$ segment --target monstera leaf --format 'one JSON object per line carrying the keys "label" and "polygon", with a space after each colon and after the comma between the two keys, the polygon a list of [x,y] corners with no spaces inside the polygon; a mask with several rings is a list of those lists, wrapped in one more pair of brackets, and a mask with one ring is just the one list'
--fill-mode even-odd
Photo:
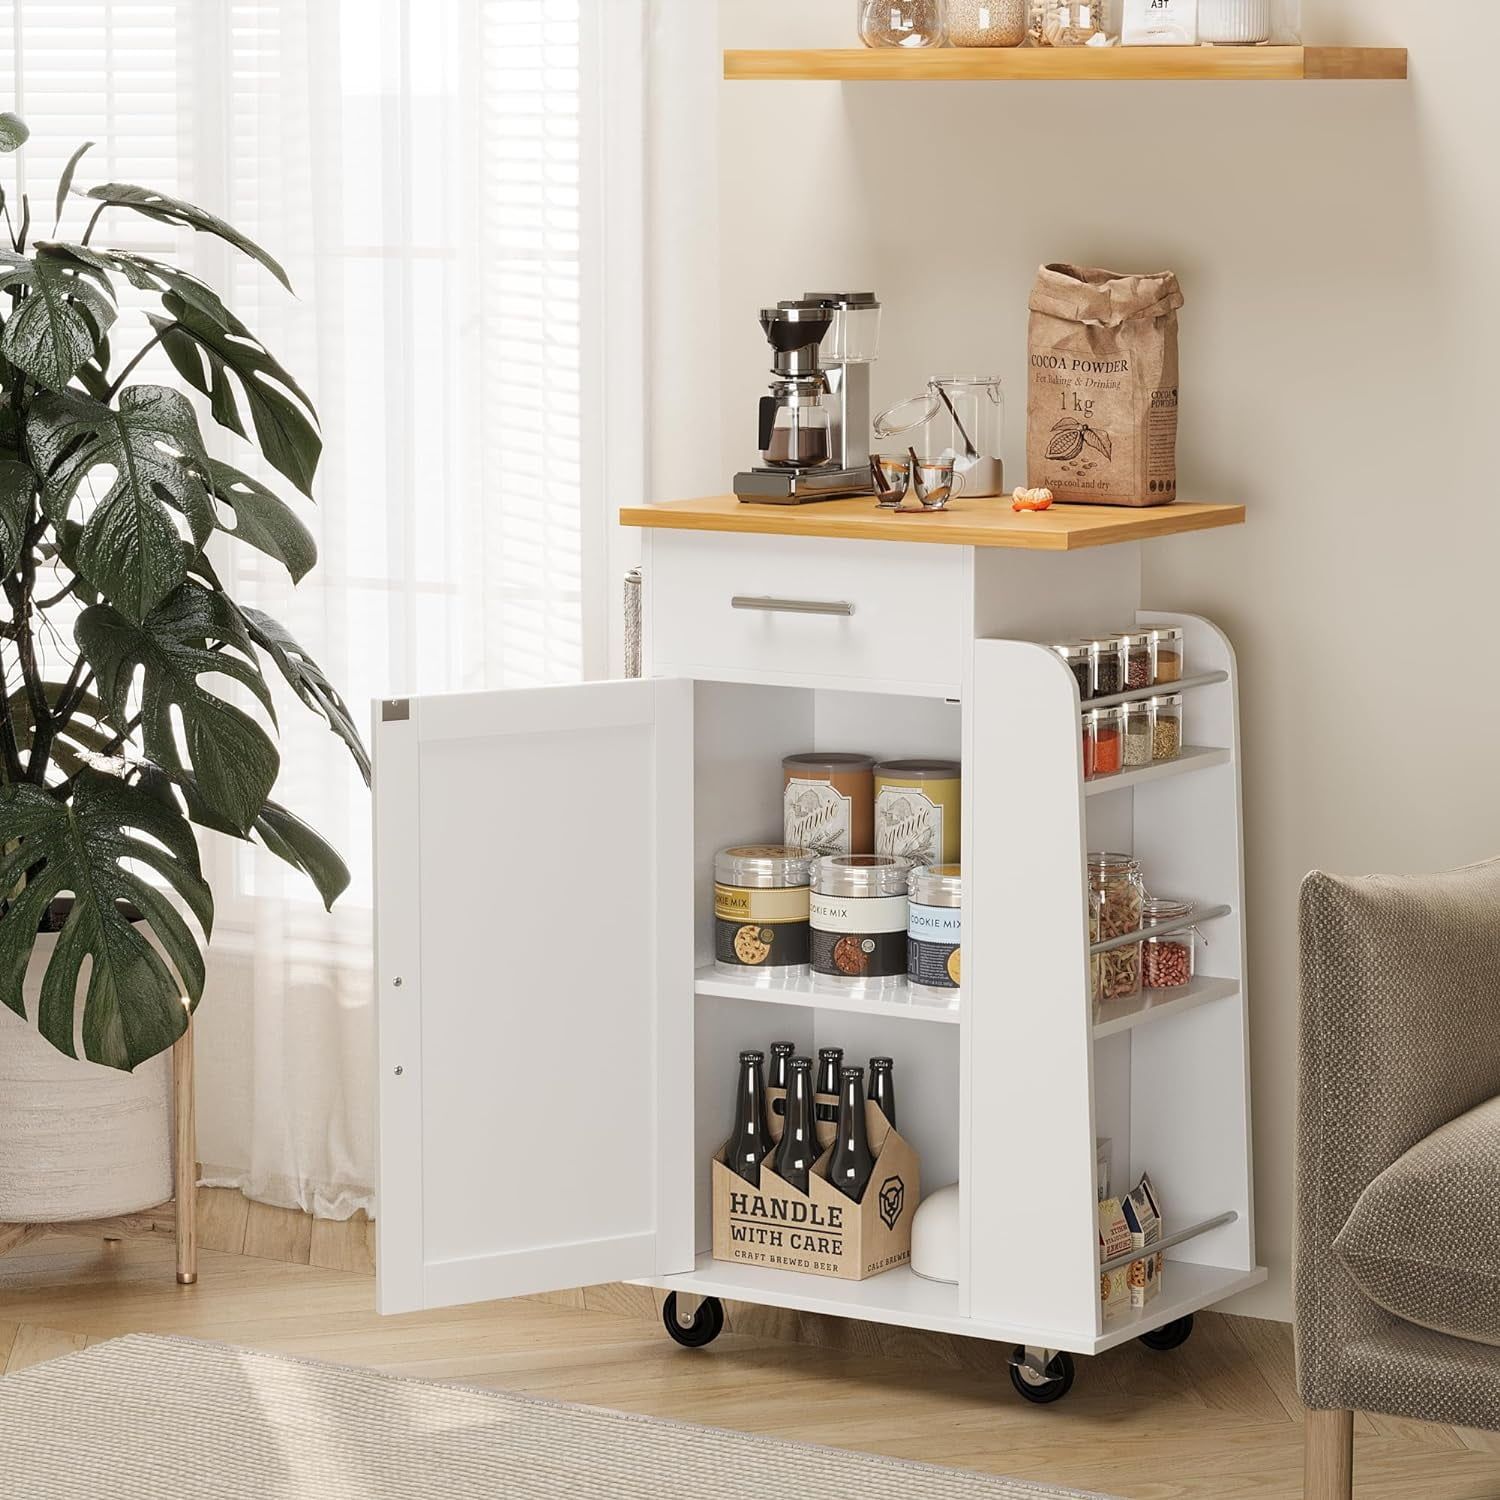
{"label": "monstera leaf", "polygon": [[187,381],[208,396],[215,421],[243,438],[249,436],[241,410],[241,400],[248,410],[256,441],[268,462],[309,496],[323,446],[308,396],[243,323],[223,309],[227,325],[174,291],[162,298],[167,317],[148,316],[174,366]]}
{"label": "monstera leaf", "polygon": [[281,624],[265,613],[248,607],[237,607],[252,641],[271,656],[291,687],[307,705],[326,719],[330,728],[348,747],[368,785],[371,778],[371,762],[349,710],[320,667]]}
{"label": "monstera leaf", "polygon": [[27,464],[14,460],[0,460],[0,572],[8,573],[16,566],[27,527],[32,498],[36,487],[35,476]]}
{"label": "monstera leaf", "polygon": [[11,112],[0,113],[0,153],[14,152],[29,139],[29,129],[20,117]]}
{"label": "monstera leaf", "polygon": [[[273,742],[250,715],[207,689],[199,679],[221,673],[246,686],[275,718],[269,689],[255,663],[254,652],[237,612],[228,599],[190,580],[139,625],[107,604],[92,606],[78,617],[74,638],[94,672],[111,722],[123,729],[130,723],[129,700],[135,672],[140,668],[140,730],[146,756],[170,773],[191,770],[205,805],[239,833],[248,832],[263,807],[279,771],[279,754]],[[179,755],[173,712],[180,715],[188,764]]]}
{"label": "monstera leaf", "polygon": [[[268,800],[251,829],[269,851],[311,878],[328,910],[349,884],[350,874],[340,855],[309,826],[280,804]],[[206,806],[192,773],[170,772],[151,764],[138,762],[131,768],[139,774],[139,785],[147,792],[186,812],[191,821],[208,829],[244,840],[248,836],[233,827]]]}
{"label": "monstera leaf", "polygon": [[213,289],[196,276],[170,264],[137,253],[98,248],[62,241],[55,247],[102,271],[115,271],[125,276],[132,286],[164,299],[168,293],[174,293],[201,315],[220,327],[227,328],[234,318]]}
{"label": "monstera leaf", "polygon": [[224,240],[271,271],[287,290],[291,292],[291,285],[283,268],[268,252],[220,218],[196,206],[149,189],[127,184],[109,183],[89,189],[86,196],[109,205],[128,208],[158,222],[212,234]]}
{"label": "monstera leaf", "polygon": [[0,250],[0,290],[29,292],[8,317],[0,341],[0,353],[50,391],[63,391],[78,370],[94,356],[117,311],[108,279],[92,266],[57,248],[40,247],[32,258]]}
{"label": "monstera leaf", "polygon": [[[55,897],[70,892],[74,903],[43,977],[38,1022],[41,1033],[60,1051],[75,1057],[75,1009],[83,966],[89,964],[81,1027],[84,1057],[115,1068],[132,1069],[170,1046],[184,1032],[188,1012],[184,999],[195,1004],[203,992],[204,964],[198,941],[156,880],[137,869],[143,867],[176,892],[208,935],[212,927],[213,897],[202,876],[195,839],[186,820],[145,793],[101,772],[85,769],[75,781],[70,804],[25,782],[0,788],[0,826],[5,829],[7,852],[0,856],[0,888],[11,889],[26,881],[0,917],[0,1002],[23,1015],[22,985],[40,922]],[[132,907],[151,928],[177,972],[176,977],[129,918]]]}
{"label": "monstera leaf", "polygon": [[214,510],[204,481],[210,469],[192,407],[182,394],[156,385],[127,387],[116,410],[80,393],[42,395],[33,402],[27,428],[28,443],[43,481],[43,504],[53,522],[64,522],[75,499],[102,465],[113,469],[114,479],[83,524],[75,555],[76,569],[129,619],[142,622],[185,578],[187,561],[170,508],[186,517],[194,551],[199,550],[215,526]]}
{"label": "monstera leaf", "polygon": [[[92,693],[84,693],[78,698],[72,714],[63,725],[55,726],[50,755],[51,766],[64,775],[71,775],[82,769],[89,758],[105,754],[116,738],[115,733],[105,726],[106,717],[102,706]],[[9,706],[12,722],[19,743],[24,750],[32,743],[35,733],[34,711],[25,687],[16,689],[9,697]],[[55,706],[64,695],[64,684],[47,682],[42,685],[45,696]]]}
{"label": "monstera leaf", "polygon": [[226,463],[211,460],[210,467],[214,491],[219,502],[234,512],[235,523],[232,529],[221,525],[221,530],[242,540],[283,564],[296,583],[314,566],[317,558],[316,544],[311,534],[290,508],[265,486]]}

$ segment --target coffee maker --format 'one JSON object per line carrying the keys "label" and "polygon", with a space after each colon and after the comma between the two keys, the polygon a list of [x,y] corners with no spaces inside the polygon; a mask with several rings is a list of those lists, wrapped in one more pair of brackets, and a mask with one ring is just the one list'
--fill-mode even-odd
{"label": "coffee maker", "polygon": [[735,476],[734,491],[746,503],[792,504],[874,493],[869,466],[870,366],[877,353],[881,304],[868,292],[817,292],[761,310],[760,321],[773,354],[771,394],[761,398],[759,409],[759,465]]}

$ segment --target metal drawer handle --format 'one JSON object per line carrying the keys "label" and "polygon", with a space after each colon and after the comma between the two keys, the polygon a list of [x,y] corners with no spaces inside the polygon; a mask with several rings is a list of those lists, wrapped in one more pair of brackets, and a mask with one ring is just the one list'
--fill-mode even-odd
{"label": "metal drawer handle", "polygon": [[764,596],[734,596],[731,602],[734,609],[766,612],[849,617],[854,613],[854,604],[846,601],[826,601],[787,599]]}

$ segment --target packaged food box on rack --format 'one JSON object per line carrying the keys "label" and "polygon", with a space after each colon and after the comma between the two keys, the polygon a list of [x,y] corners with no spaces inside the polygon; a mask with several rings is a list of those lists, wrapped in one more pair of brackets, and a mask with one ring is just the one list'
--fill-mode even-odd
{"label": "packaged food box on rack", "polygon": [[[1156,1192],[1148,1174],[1143,1176],[1138,1186],[1123,1198],[1106,1198],[1098,1206],[1100,1266],[1136,1250],[1147,1251],[1162,1240],[1162,1220]],[[1106,1322],[1130,1308],[1143,1308],[1160,1293],[1165,1258],[1159,1249],[1116,1269],[1100,1271],[1100,1300]]]}
{"label": "packaged food box on rack", "polygon": [[[809,1057],[791,1057],[786,1068],[787,1087],[774,1102],[762,1082],[762,1053],[742,1052],[734,1129],[710,1163],[712,1196],[713,1258],[847,1280],[861,1280],[910,1263],[912,1221],[920,1198],[920,1163],[914,1148],[895,1130],[890,1058],[871,1058],[872,1099],[864,1099],[864,1069],[838,1067],[842,1053],[824,1048],[816,1083]],[[840,1075],[835,1118],[831,1126],[822,1118],[830,1068]]]}

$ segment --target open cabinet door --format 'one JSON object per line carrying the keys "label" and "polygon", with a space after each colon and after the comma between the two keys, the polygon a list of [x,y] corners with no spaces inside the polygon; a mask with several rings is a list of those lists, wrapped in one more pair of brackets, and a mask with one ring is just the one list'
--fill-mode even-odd
{"label": "open cabinet door", "polygon": [[692,683],[644,680],[384,701],[375,704],[375,812],[379,1091],[378,1306],[387,1314],[692,1269],[692,1141]]}

